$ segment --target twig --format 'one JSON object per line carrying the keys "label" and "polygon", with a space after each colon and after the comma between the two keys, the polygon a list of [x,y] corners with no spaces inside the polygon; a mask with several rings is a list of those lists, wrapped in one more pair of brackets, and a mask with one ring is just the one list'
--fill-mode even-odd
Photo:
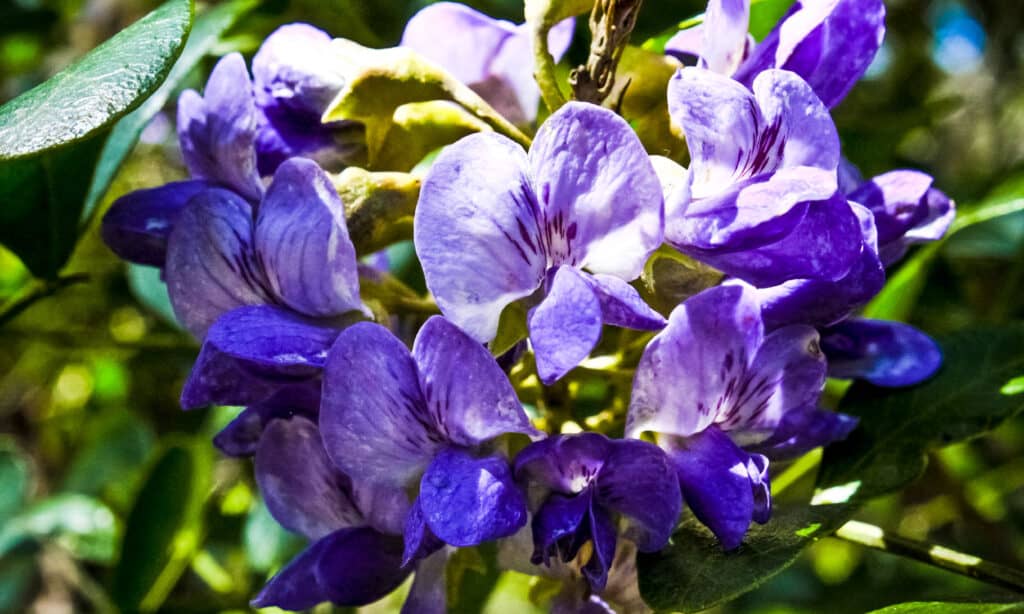
{"label": "twig", "polygon": [[570,82],[577,100],[598,104],[602,104],[614,86],[615,74],[619,61],[633,29],[642,4],[642,0],[596,0],[590,18],[590,28],[592,36],[589,56],[586,64],[575,68],[570,75]]}
{"label": "twig", "polygon": [[53,295],[62,289],[71,285],[89,280],[88,274],[78,273],[50,280],[40,280],[20,296],[13,298],[0,308],[0,327],[4,326],[38,301]]}
{"label": "twig", "polygon": [[837,530],[833,537],[870,548],[915,560],[1020,593],[1024,593],[1024,571],[993,563],[972,555],[960,552],[941,546],[915,540],[889,533],[879,527],[852,519]]}

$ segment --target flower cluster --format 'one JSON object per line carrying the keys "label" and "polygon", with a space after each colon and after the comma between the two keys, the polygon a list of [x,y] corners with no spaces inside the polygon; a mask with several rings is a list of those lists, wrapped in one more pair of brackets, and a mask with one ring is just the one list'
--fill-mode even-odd
{"label": "flower cluster", "polygon": [[[486,123],[444,147],[423,171],[410,232],[430,297],[440,314],[383,309],[360,292],[390,276],[383,259],[359,259],[340,179],[402,108],[371,125],[338,114],[338,101],[368,82],[348,43],[305,24],[283,26],[266,40],[248,67],[238,53],[220,59],[201,94],[187,90],[178,100],[178,139],[191,179],[125,195],[113,205],[102,223],[105,242],[124,259],[161,268],[176,316],[203,345],[180,399],[186,410],[218,403],[245,407],[214,441],[226,455],[254,457],[256,478],[270,512],[283,526],[308,538],[311,544],[269,582],[253,603],[300,610],[325,601],[348,606],[374,602],[414,576],[405,612],[444,612],[446,562],[455,550],[498,540],[503,566],[565,581],[555,609],[586,612],[639,607],[633,555],[665,548],[685,509],[697,516],[728,550],[739,547],[751,523],[771,518],[770,464],[846,437],[856,420],[818,407],[826,377],[862,378],[882,386],[909,386],[932,375],[942,358],[930,338],[905,324],[858,318],[853,314],[882,288],[886,269],[914,244],[939,238],[953,219],[954,207],[923,172],[897,170],[862,182],[842,152],[830,112],[863,74],[882,41],[885,20],[882,0],[800,0],[763,42],[749,39],[749,0],[711,0],[703,24],[670,40],[666,53],[685,60],[664,88],[671,125],[687,139],[689,166],[649,153],[626,120],[607,108],[574,100],[557,109],[538,126],[528,149]],[[408,23],[401,46],[425,66],[469,88],[509,124],[531,134],[539,103],[528,30],[444,1],[423,10]],[[664,312],[653,308],[639,279],[657,251],[718,273]],[[587,433],[572,417],[573,382],[608,365],[634,377]],[[424,78],[394,80],[380,98],[423,104]],[[557,60],[568,48],[574,25],[570,19],[551,29],[548,43]]]}

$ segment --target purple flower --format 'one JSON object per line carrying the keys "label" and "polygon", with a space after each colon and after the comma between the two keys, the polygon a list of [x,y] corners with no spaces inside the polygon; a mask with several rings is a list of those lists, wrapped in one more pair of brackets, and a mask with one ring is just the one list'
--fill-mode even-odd
{"label": "purple flower", "polygon": [[861,220],[864,243],[859,261],[844,278],[834,282],[815,280],[796,280],[757,291],[766,325],[771,328],[799,322],[821,326],[822,349],[828,359],[830,376],[844,378],[862,378],[881,386],[903,386],[915,384],[931,377],[941,364],[941,350],[927,335],[905,324],[875,320],[847,319],[854,310],[868,302],[883,286],[885,279],[884,265],[895,263],[912,244],[940,239],[956,215],[953,202],[932,186],[932,177],[916,171],[892,171],[860,184],[848,195]]}
{"label": "purple flower", "polygon": [[944,194],[932,186],[933,178],[927,174],[911,170],[897,170],[880,175],[862,184],[849,195],[849,199],[866,206],[873,214],[878,232],[879,254],[884,265],[888,266],[901,259],[911,245],[938,240],[944,235],[955,217],[955,203]]}
{"label": "purple flower", "polygon": [[540,303],[529,312],[528,327],[540,377],[546,384],[558,379],[586,357],[598,341],[603,323],[652,331],[664,326],[664,319],[644,303],[627,281],[637,277],[649,255],[662,241],[662,198],[657,176],[643,146],[624,120],[607,109],[583,103],[568,103],[548,119],[540,129],[528,154],[506,137],[485,133],[468,136],[443,150],[424,180],[414,220],[414,240],[428,285],[445,316],[481,343],[494,339],[503,308],[515,301],[530,296],[543,287]]}
{"label": "purple flower", "polygon": [[814,328],[802,325],[786,326],[766,333],[754,291],[744,285],[725,285],[705,290],[673,310],[667,327],[648,344],[637,368],[626,427],[627,436],[637,437],[643,432],[654,432],[675,468],[683,496],[697,517],[716,534],[726,550],[738,547],[751,521],[766,523],[771,513],[768,458],[786,458],[846,436],[856,421],[841,414],[820,411],[816,407],[825,378],[826,364],[818,345],[818,333]]}
{"label": "purple flower", "polygon": [[608,581],[608,573],[616,554],[619,518],[625,521],[624,537],[635,543],[640,552],[657,551],[666,545],[679,517],[682,502],[677,481],[665,454],[654,445],[638,440],[613,440],[595,432],[575,435],[551,437],[528,446],[516,458],[516,477],[529,482],[541,494],[532,521],[533,548],[532,563],[550,566],[552,559],[576,565],[595,593],[603,592]]}
{"label": "purple flower", "polygon": [[[505,117],[516,124],[530,123],[536,118],[540,92],[535,80],[529,29],[526,23],[518,25],[502,20],[494,19],[462,4],[451,2],[438,2],[421,10],[407,22],[401,43],[441,66],[475,91]],[[574,19],[567,19],[556,25],[549,33],[549,47],[556,63],[568,49],[573,33]]]}
{"label": "purple flower", "polygon": [[358,265],[345,223],[342,203],[325,173],[311,160],[293,158],[281,165],[257,210],[229,190],[210,189],[193,198],[182,212],[169,240],[165,273],[172,305],[178,318],[204,343],[182,392],[181,403],[187,409],[215,404],[248,405],[247,411],[218,438],[221,448],[240,455],[252,446],[267,418],[297,412],[315,416],[319,401],[319,383],[326,356],[341,328],[365,316],[359,294]]}
{"label": "purple flower", "polygon": [[337,59],[331,45],[331,37],[323,31],[307,24],[296,23],[279,27],[264,41],[252,62],[255,100],[261,119],[256,138],[260,172],[269,175],[286,159],[296,156],[310,157],[329,170],[340,170],[362,144],[351,136],[357,125],[353,122],[321,123],[321,117],[345,84],[344,63]]}
{"label": "purple flower", "polygon": [[[233,192],[222,189],[205,190],[192,198],[180,214],[169,238],[165,272],[171,303],[179,320],[199,338],[203,338],[211,324],[227,311],[246,305],[273,305],[301,317],[330,319],[361,309],[356,256],[346,226],[343,206],[329,178],[313,161],[296,157],[279,166],[268,191],[256,208]],[[259,314],[273,320],[274,310],[265,309]]]}
{"label": "purple flower", "polygon": [[327,452],[342,471],[369,483],[404,488],[419,483],[419,493],[405,524],[405,561],[416,560],[443,545],[470,546],[510,535],[527,522],[525,497],[512,478],[511,470],[496,438],[511,432],[537,436],[509,381],[485,348],[446,320],[436,315],[423,324],[411,352],[383,326],[362,322],[342,331],[326,359],[320,425]]}
{"label": "purple flower", "polygon": [[222,58],[211,73],[203,96],[190,89],[181,94],[178,109],[178,135],[183,157],[192,179],[131,193],[115,201],[104,218],[101,230],[104,241],[120,257],[140,264],[163,267],[165,263],[168,238],[186,204],[194,197],[215,188],[232,192],[241,200],[254,203],[261,199],[264,189],[257,168],[255,144],[259,118],[252,95],[252,86],[242,55],[234,53]]}
{"label": "purple flower", "polygon": [[752,46],[748,37],[750,0],[710,0],[702,26],[680,32],[666,43],[666,52],[676,55],[699,57],[701,66],[733,78],[747,86],[752,86],[758,75],[773,68],[789,70],[801,76],[826,106],[832,108],[842,100],[867,69],[881,45],[885,31],[885,7],[882,0],[799,0],[760,44]]}
{"label": "purple flower", "polygon": [[[255,472],[261,493],[272,516],[285,528],[308,538],[312,543],[271,579],[253,601],[255,607],[274,606],[289,610],[305,610],[327,600],[340,606],[357,606],[374,602],[396,589],[413,570],[402,565],[402,520],[409,506],[408,496],[401,490],[354,480],[333,465],[325,452],[316,425],[305,417],[298,416],[288,419],[276,419],[268,423],[256,449]],[[421,582],[421,569],[416,568],[416,581],[408,601],[414,602],[431,582]],[[436,555],[444,560],[444,552]]]}
{"label": "purple flower", "polygon": [[788,280],[808,278],[835,281],[847,275],[856,262],[862,246],[857,215],[837,188],[840,140],[827,110],[799,75],[783,70],[767,70],[756,78],[752,92],[730,79],[701,68],[684,68],[670,81],[668,93],[671,118],[686,134],[692,160],[689,180],[666,196],[665,240],[682,252],[759,287],[776,285]]}

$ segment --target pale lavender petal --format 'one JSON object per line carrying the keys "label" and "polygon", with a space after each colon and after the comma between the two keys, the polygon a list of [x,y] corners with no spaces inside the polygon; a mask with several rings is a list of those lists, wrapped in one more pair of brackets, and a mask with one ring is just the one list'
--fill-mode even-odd
{"label": "pale lavender petal", "polygon": [[599,340],[602,329],[602,312],[600,302],[585,278],[585,274],[570,266],[561,266],[554,271],[547,295],[541,303],[529,312],[527,322],[531,344],[535,355],[538,375],[544,384],[549,385],[573,369],[588,356]]}
{"label": "pale lavender petal", "polygon": [[331,37],[324,31],[305,23],[294,23],[279,27],[265,39],[252,60],[253,80],[256,104],[266,112],[278,109],[316,123],[345,84],[344,74],[340,64],[332,60]]}
{"label": "pale lavender petal", "polygon": [[806,214],[790,233],[767,245],[739,251],[723,250],[717,251],[683,247],[681,251],[726,273],[760,287],[770,287],[794,279],[819,279],[827,281],[838,281],[847,275],[859,260],[863,244],[858,217],[843,195],[836,192],[829,200],[806,203]]}
{"label": "pale lavender petal", "polygon": [[[515,28],[514,34],[504,39],[488,67],[488,75],[484,80],[473,84],[473,89],[513,123],[520,124],[533,122],[536,118],[540,100],[540,91],[534,75],[533,51],[529,24],[521,24]],[[572,40],[575,23],[574,19],[569,18],[555,25],[548,33],[549,51],[557,64],[567,50]]]}
{"label": "pale lavender petal", "polygon": [[104,243],[122,259],[139,264],[161,267],[165,264],[168,238],[175,223],[187,202],[197,194],[211,187],[207,182],[193,180],[169,183],[155,188],[133,191],[117,199],[103,217],[100,232]]}
{"label": "pale lavender petal", "polygon": [[678,189],[669,196],[665,209],[674,213],[666,219],[665,236],[667,242],[678,249],[710,250],[734,252],[770,244],[793,232],[798,223],[805,218],[809,202],[827,199],[835,194],[836,179],[834,172],[808,167],[798,167],[760,175],[731,184],[723,191],[712,196],[696,199],[686,189]]}
{"label": "pale lavender petal", "polygon": [[[490,75],[490,65],[507,39],[517,34],[516,26],[508,21],[494,19],[461,3],[449,2],[438,2],[421,9],[407,23],[402,36],[401,45],[412,49],[445,69],[465,84],[472,85],[486,80]],[[520,61],[531,66],[530,56],[523,56]]]}
{"label": "pale lavender petal", "polygon": [[193,178],[207,180],[231,189],[252,202],[258,200],[263,190],[256,164],[255,138],[259,119],[253,96],[252,85],[244,60],[238,52],[222,57],[211,73],[202,98],[193,90],[184,91],[178,100],[178,136],[184,160]]}
{"label": "pale lavender petal", "polygon": [[202,338],[211,324],[222,314],[239,306],[271,303],[260,268],[252,257],[252,223],[250,206],[236,194],[223,189],[210,189],[197,194],[182,211],[169,237],[165,273],[170,300],[179,321],[198,338]]}
{"label": "pale lavender petal", "polygon": [[541,126],[529,152],[531,176],[544,216],[544,241],[550,261],[555,265],[568,264],[586,267],[590,272],[614,275],[628,281],[638,277],[648,257],[663,241],[663,202],[660,184],[648,155],[635,133],[622,118],[610,110],[586,103],[570,102],[562,107]]}
{"label": "pale lavender petal", "polygon": [[[752,462],[752,456],[739,448],[717,427],[710,428],[686,438],[672,437],[665,439],[669,446],[668,454],[677,473],[683,497],[695,516],[717,536],[725,550],[732,550],[738,547],[755,515],[755,507],[761,509],[760,517],[764,518],[764,485],[767,479],[762,469],[768,461],[762,458]],[[755,506],[755,489],[761,502]]]}
{"label": "pale lavender petal", "polygon": [[702,66],[719,74],[730,75],[737,69],[744,58],[747,40],[750,14],[750,0],[710,0],[705,13],[704,28],[704,41],[701,52]]}
{"label": "pale lavender petal", "polygon": [[850,199],[868,208],[873,213],[878,234],[878,242],[883,245],[899,239],[929,213],[925,198],[933,183],[932,176],[917,171],[899,170],[889,172],[875,177],[861,185],[849,195]]}
{"label": "pale lavender petal", "polygon": [[571,495],[580,493],[594,481],[610,451],[611,440],[599,433],[588,432],[575,435],[556,435],[531,444],[522,450],[515,459],[515,474],[518,479],[537,483],[556,492]]}
{"label": "pale lavender petal", "polygon": [[449,447],[437,454],[423,476],[419,496],[419,503],[428,526],[437,537],[453,546],[468,547],[512,535],[527,523],[526,497],[514,482],[508,461],[502,456],[489,456],[478,458],[465,449]]}
{"label": "pale lavender petal", "polygon": [[262,496],[272,516],[285,528],[315,541],[339,528],[366,526],[365,519],[352,498],[350,479],[336,468],[326,454],[316,424],[303,417],[273,420],[264,430],[254,460],[254,472]]}
{"label": "pale lavender petal", "polygon": [[812,326],[792,325],[777,329],[766,335],[751,364],[739,392],[734,397],[728,411],[720,415],[717,424],[723,431],[741,431],[729,434],[743,445],[763,439],[773,431],[787,411],[808,405],[815,405],[823,388],[826,375],[826,361],[819,346],[819,334]]}
{"label": "pale lavender petal", "polygon": [[443,150],[424,179],[414,219],[414,241],[428,286],[446,317],[479,342],[491,341],[496,333],[501,312],[507,304],[531,294],[540,286],[546,269],[547,259],[541,233],[541,212],[527,176],[527,158],[521,147],[505,137],[482,133],[468,136]]}
{"label": "pale lavender petal", "polygon": [[864,182],[863,176],[858,167],[848,159],[841,156],[839,165],[837,169],[839,189],[843,194],[850,194]]}
{"label": "pale lavender petal", "polygon": [[747,85],[762,71],[771,67],[782,68],[796,72],[808,82],[822,101],[830,108],[838,104],[867,69],[881,45],[885,31],[885,7],[882,0],[832,0],[825,2],[805,1],[797,3],[791,11],[754,51],[734,77]]}
{"label": "pale lavender petal", "polygon": [[706,26],[702,23],[695,26],[679,31],[668,40],[665,45],[665,53],[673,56],[687,63],[692,65],[696,59],[700,58],[706,43],[704,31]]}
{"label": "pale lavender petal", "polygon": [[425,323],[417,335],[412,354],[418,368],[420,385],[427,405],[450,441],[468,447],[476,446],[505,433],[520,433],[535,436],[539,433],[532,425],[507,377],[487,350],[443,317],[433,316]]}
{"label": "pale lavender petal", "polygon": [[447,588],[446,573],[449,554],[448,550],[435,552],[417,565],[412,586],[401,610],[401,614],[447,614]]}
{"label": "pale lavender petal", "polygon": [[644,441],[627,439],[612,441],[609,454],[597,478],[595,499],[596,503],[625,517],[628,525],[622,535],[637,544],[639,550],[645,552],[658,551],[667,544],[681,513],[682,503],[677,477],[664,452],[656,446]]}
{"label": "pale lavender petal", "polygon": [[348,233],[343,205],[327,174],[313,160],[293,158],[280,165],[259,208],[255,228],[255,247],[270,290],[285,304],[303,314],[318,317],[330,317],[361,309],[356,254]]}
{"label": "pale lavender petal", "polygon": [[278,307],[259,305],[237,308],[223,315],[210,327],[199,356],[183,388],[181,402],[183,408],[188,409],[215,404],[244,405],[266,401],[283,389],[290,388],[302,389],[318,381],[329,349],[339,333],[337,329],[317,325]]}
{"label": "pale lavender petal", "polygon": [[443,443],[444,437],[439,433],[421,392],[415,363],[407,348],[383,326],[367,322],[355,324],[341,333],[328,354],[325,367],[320,422],[321,431],[328,454],[344,473],[375,483],[406,486],[424,470]]}
{"label": "pale lavender petal", "polygon": [[664,327],[667,322],[661,315],[644,302],[635,288],[620,278],[608,275],[595,274],[583,277],[591,287],[600,304],[602,319],[605,324],[640,330],[658,330]]}
{"label": "pale lavender petal", "polygon": [[936,342],[922,332],[907,324],[869,319],[850,319],[822,331],[821,346],[828,360],[829,373],[831,377],[864,379],[878,386],[897,387],[914,385],[931,377],[942,364],[942,353]]}
{"label": "pale lavender petal", "polygon": [[[766,132],[762,139],[775,142],[780,157],[779,168],[791,168],[799,166],[808,166],[836,172],[840,158],[840,146],[838,134],[828,110],[810,86],[798,74],[785,70],[769,70],[758,76],[753,83],[753,91],[767,123]],[[756,157],[751,160],[756,164]]]}
{"label": "pale lavender petal", "polygon": [[626,423],[626,436],[635,437],[646,431],[684,436],[700,432],[719,418],[719,412],[727,407],[727,399],[737,391],[764,335],[759,305],[752,290],[738,285],[726,285],[708,289],[689,299],[671,313],[668,326],[649,343],[642,356],[634,378],[632,398]]}
{"label": "pale lavender petal", "polygon": [[904,234],[904,242],[911,244],[937,240],[946,234],[956,214],[955,204],[946,194],[932,187],[925,196],[925,201],[927,212],[915,225]]}
{"label": "pale lavender petal", "polygon": [[856,418],[844,414],[816,409],[813,405],[788,411],[770,438],[747,449],[762,454],[773,460],[786,460],[796,458],[817,447],[845,439],[858,423]]}

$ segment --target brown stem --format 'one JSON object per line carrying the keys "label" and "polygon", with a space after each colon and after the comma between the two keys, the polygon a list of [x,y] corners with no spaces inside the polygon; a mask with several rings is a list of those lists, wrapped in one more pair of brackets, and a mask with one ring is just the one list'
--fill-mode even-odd
{"label": "brown stem", "polygon": [[594,4],[590,18],[590,28],[592,36],[590,51],[587,63],[576,68],[570,73],[570,83],[577,100],[599,104],[603,103],[613,88],[617,66],[634,27],[642,4],[642,0],[597,0]]}

